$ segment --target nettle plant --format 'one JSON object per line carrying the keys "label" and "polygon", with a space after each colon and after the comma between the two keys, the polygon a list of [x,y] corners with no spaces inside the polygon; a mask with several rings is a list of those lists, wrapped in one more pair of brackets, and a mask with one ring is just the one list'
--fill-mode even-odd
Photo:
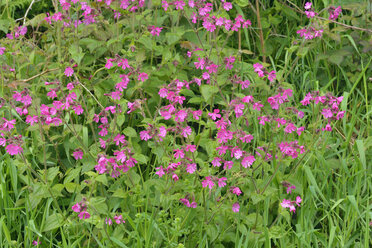
{"label": "nettle plant", "polygon": [[[167,1],[148,3],[141,1],[98,1],[60,0],[54,14],[47,13],[39,23],[34,20],[30,24],[34,32],[27,37],[27,26],[16,27],[1,43],[0,54],[2,63],[1,74],[2,83],[0,145],[4,147],[2,157],[18,168],[23,183],[29,185],[27,208],[34,209],[48,198],[53,199],[55,211],[51,216],[44,232],[63,226],[68,233],[79,232],[97,237],[94,242],[110,245],[150,242],[158,246],[164,243],[175,247],[180,242],[196,244],[207,236],[214,243],[234,241],[234,228],[247,233],[247,226],[257,235],[264,235],[265,228],[270,227],[273,236],[284,216],[284,224],[291,225],[291,217],[303,206],[302,186],[296,178],[297,169],[321,146],[326,147],[329,134],[346,112],[340,110],[341,98],[325,92],[313,91],[303,96],[296,95],[291,83],[285,82],[289,72],[253,58],[249,64],[240,50],[227,47],[227,40],[240,35],[241,30],[252,28],[251,21],[236,13],[228,14],[233,7],[232,3],[225,1]],[[308,27],[298,31],[303,46],[310,42],[319,42],[323,33],[310,22]],[[313,18],[316,14],[308,2],[305,7],[307,17]],[[336,19],[341,10],[330,7],[331,20]],[[20,80],[30,73],[35,74],[28,80]],[[46,26],[46,32],[39,33],[38,29]],[[40,83],[28,83],[38,78]],[[23,56],[31,52],[30,58]]]}

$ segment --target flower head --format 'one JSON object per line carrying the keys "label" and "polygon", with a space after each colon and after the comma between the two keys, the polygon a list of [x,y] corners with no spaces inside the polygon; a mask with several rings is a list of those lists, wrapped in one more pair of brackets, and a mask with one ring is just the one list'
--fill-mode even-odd
{"label": "flower head", "polygon": [[64,70],[64,74],[68,77],[72,76],[74,72],[74,70],[70,67],[66,67],[65,72]]}

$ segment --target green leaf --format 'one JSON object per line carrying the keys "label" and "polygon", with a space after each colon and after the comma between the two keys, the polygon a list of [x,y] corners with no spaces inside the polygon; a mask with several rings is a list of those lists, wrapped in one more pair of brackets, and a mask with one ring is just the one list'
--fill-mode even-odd
{"label": "green leaf", "polygon": [[145,46],[145,48],[149,49],[147,50],[151,50],[153,49],[152,42],[153,42],[151,38],[149,37],[143,36],[137,41],[140,43]]}
{"label": "green leaf", "polygon": [[57,213],[51,215],[46,218],[45,224],[42,230],[42,232],[47,232],[57,228],[63,225],[63,218],[61,214]]}
{"label": "green leaf", "polygon": [[100,182],[106,186],[108,185],[106,174],[102,174],[98,176],[94,179],[99,182]]}
{"label": "green leaf", "polygon": [[174,44],[182,38],[182,34],[178,33],[168,32],[165,34],[168,45],[172,45]]}
{"label": "green leaf", "polygon": [[92,207],[98,212],[102,214],[107,214],[108,210],[108,208],[106,204],[105,199],[104,197],[94,197],[96,198],[91,198],[90,202],[89,202]]}
{"label": "green leaf", "polygon": [[255,205],[261,201],[265,199],[265,197],[263,195],[255,193],[252,193],[250,197],[251,197],[252,201],[252,204]]}
{"label": "green leaf", "polygon": [[123,248],[127,248],[127,246],[118,239],[114,237],[110,237],[110,238],[114,243]]}
{"label": "green leaf", "polygon": [[48,181],[53,181],[56,176],[57,176],[59,172],[59,168],[57,167],[51,167],[53,168],[49,168],[47,173],[47,177]]}
{"label": "green leaf", "polygon": [[80,63],[83,58],[85,54],[82,52],[82,48],[77,46],[78,45],[72,45],[69,49],[69,51],[73,60],[76,62],[74,63],[80,64]]}
{"label": "green leaf", "polygon": [[75,183],[69,182],[70,183],[65,183],[64,185],[66,190],[70,193],[74,193],[76,190],[76,189],[79,185]]}
{"label": "green leaf", "polygon": [[137,134],[134,128],[130,127],[126,127],[123,131],[124,134],[129,137],[136,137],[137,135]]}
{"label": "green leaf", "polygon": [[238,6],[242,7],[246,7],[249,3],[249,1],[247,0],[234,0],[234,1]]}
{"label": "green leaf", "polygon": [[208,102],[212,95],[216,94],[218,92],[218,88],[216,86],[208,85],[202,85],[201,88],[201,93],[206,102]]}
{"label": "green leaf", "polygon": [[73,169],[69,169],[66,173],[67,175],[64,180],[64,184],[71,182],[71,181],[80,175],[80,172],[82,168],[80,167]]}
{"label": "green leaf", "polygon": [[148,160],[148,157],[142,154],[134,154],[133,157],[134,158],[140,163],[142,164],[146,164]]}
{"label": "green leaf", "polygon": [[92,52],[99,47],[101,47],[104,43],[105,42],[94,39],[88,38],[84,38],[80,40],[79,43],[86,46],[89,50],[91,52]]}

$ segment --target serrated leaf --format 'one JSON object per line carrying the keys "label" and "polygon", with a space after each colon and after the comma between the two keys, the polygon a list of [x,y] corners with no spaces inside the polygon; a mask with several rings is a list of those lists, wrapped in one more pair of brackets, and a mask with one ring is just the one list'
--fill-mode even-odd
{"label": "serrated leaf", "polygon": [[142,164],[146,164],[148,160],[148,157],[142,154],[134,154],[133,157],[134,158],[140,163]]}
{"label": "serrated leaf", "polygon": [[206,102],[208,102],[212,95],[216,94],[218,92],[218,88],[216,86],[208,85],[202,85],[201,88],[201,93]]}
{"label": "serrated leaf", "polygon": [[80,175],[80,172],[82,168],[80,167],[76,168],[75,168],[71,170],[70,170],[66,173],[67,175],[64,180],[64,184],[68,183],[70,182],[78,176]]}
{"label": "serrated leaf", "polygon": [[102,174],[98,176],[94,179],[99,182],[100,182],[106,186],[107,186],[107,182],[108,184],[106,174]]}
{"label": "serrated leaf", "polygon": [[126,127],[123,131],[124,134],[129,137],[136,137],[137,135],[137,134],[134,128],[130,127]]}
{"label": "serrated leaf", "polygon": [[80,63],[83,58],[85,54],[85,53],[82,52],[82,48],[77,46],[78,45],[72,45],[69,49],[69,51],[73,60],[76,62],[74,63],[80,64]]}
{"label": "serrated leaf", "polygon": [[76,190],[76,189],[79,185],[75,183],[71,182],[67,183],[65,183],[64,186],[66,190],[70,193],[74,193]]}
{"label": "serrated leaf", "polygon": [[63,225],[63,218],[61,214],[56,213],[51,215],[46,218],[45,224],[42,230],[42,232],[47,232],[55,229]]}
{"label": "serrated leaf", "polygon": [[108,210],[108,208],[106,204],[105,199],[104,197],[96,197],[91,199],[89,203],[96,211],[102,214],[107,214]]}
{"label": "serrated leaf", "polygon": [[53,181],[56,176],[57,176],[59,172],[59,168],[57,167],[51,167],[53,168],[49,168],[47,172],[47,177],[48,181]]}

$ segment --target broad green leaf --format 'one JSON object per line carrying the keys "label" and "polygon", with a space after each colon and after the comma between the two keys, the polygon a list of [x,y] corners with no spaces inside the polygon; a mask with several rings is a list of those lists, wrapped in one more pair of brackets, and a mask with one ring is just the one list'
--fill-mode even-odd
{"label": "broad green leaf", "polygon": [[218,92],[218,88],[216,86],[208,85],[202,85],[201,88],[201,93],[206,102],[208,102],[211,97]]}
{"label": "broad green leaf", "polygon": [[63,225],[64,222],[63,219],[62,215],[58,213],[55,213],[47,217],[46,218],[45,224],[42,230],[42,232],[47,232],[55,229]]}

